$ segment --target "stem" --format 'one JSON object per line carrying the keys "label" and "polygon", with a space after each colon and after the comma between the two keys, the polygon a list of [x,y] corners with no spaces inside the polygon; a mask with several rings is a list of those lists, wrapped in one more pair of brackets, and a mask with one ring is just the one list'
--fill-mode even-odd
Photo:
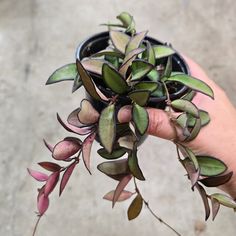
{"label": "stem", "polygon": [[32,236],[35,236],[39,222],[40,222],[41,216],[38,216],[38,218],[35,225]]}
{"label": "stem", "polygon": [[139,194],[140,194],[141,197],[145,205],[152,215],[161,223],[162,223],[176,234],[176,235],[181,236],[181,234],[179,233],[171,226],[161,218],[155,213],[153,211],[150,207],[148,202],[145,200],[140,192],[139,187],[138,189],[137,183],[135,177],[132,179],[134,179],[134,183],[136,192]]}

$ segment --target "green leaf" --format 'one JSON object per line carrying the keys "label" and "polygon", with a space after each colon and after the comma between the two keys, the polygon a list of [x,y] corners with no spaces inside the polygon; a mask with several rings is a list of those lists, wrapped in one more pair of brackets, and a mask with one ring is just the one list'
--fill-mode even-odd
{"label": "green leaf", "polygon": [[111,65],[109,66],[114,67],[114,69],[118,69],[119,65],[119,58],[107,55],[105,57],[106,62],[107,60]]}
{"label": "green leaf", "polygon": [[72,93],[73,93],[77,90],[82,86],[82,79],[81,81],[80,77],[78,73],[76,77],[74,80],[73,86],[72,89]]}
{"label": "green leaf", "polygon": [[128,157],[128,165],[131,172],[134,177],[140,180],[143,180],[144,182],[145,179],[141,170],[138,163],[137,154],[137,149],[136,149],[132,151],[131,151]]}
{"label": "green leaf", "polygon": [[140,79],[146,75],[153,69],[153,65],[143,60],[138,59],[134,61],[133,62],[131,66],[132,72],[132,76],[131,81],[139,80]]}
{"label": "green leaf", "polygon": [[155,55],[154,51],[149,41],[147,41],[147,54],[148,62],[154,66],[155,66],[156,62]]}
{"label": "green leaf", "polygon": [[103,100],[99,94],[98,93],[96,89],[96,87],[92,79],[88,73],[84,68],[80,61],[79,62],[78,58],[76,62],[78,71],[79,74],[83,84],[86,90],[90,96],[97,100]]}
{"label": "green leaf", "polygon": [[105,148],[102,148],[98,150],[97,153],[101,156],[106,159],[116,159],[121,157],[126,153],[126,149],[124,148],[115,149],[110,153],[107,152]]}
{"label": "green leaf", "polygon": [[165,77],[169,78],[172,72],[172,56],[169,56],[167,60],[167,63],[165,68],[164,75]]}
{"label": "green leaf", "polygon": [[144,81],[140,82],[134,85],[134,89],[137,90],[147,90],[151,92],[153,92],[157,89],[158,85],[156,82],[147,82]]}
{"label": "green leaf", "polygon": [[122,32],[118,31],[115,31],[111,30],[110,33],[110,38],[114,46],[117,50],[123,54],[125,54],[125,51],[130,39],[130,37],[126,34]]}
{"label": "green leaf", "polygon": [[164,92],[163,86],[160,84],[159,83],[159,87],[157,89],[156,91],[155,89],[154,93],[153,91],[151,95],[153,97],[163,97],[165,95]]}
{"label": "green leaf", "polygon": [[188,129],[188,115],[186,113],[182,113],[184,114],[179,115],[176,120],[177,124],[183,129],[183,134],[185,137],[189,137],[190,135],[190,133]]}
{"label": "green leaf", "polygon": [[233,199],[226,195],[219,193],[214,193],[216,194],[212,194],[211,197],[212,198],[216,199],[220,204],[230,208],[236,209],[236,203]]}
{"label": "green leaf", "polygon": [[128,97],[134,102],[141,106],[145,106],[147,103],[150,96],[150,91],[144,90],[135,90],[137,91],[133,91],[128,94]]}
{"label": "green leaf", "polygon": [[122,12],[121,14],[117,16],[117,20],[118,18],[122,23],[122,25],[126,28],[127,28],[126,32],[136,33],[135,32],[135,23],[133,18],[134,17],[129,14],[130,13],[124,12]]}
{"label": "green leaf", "polygon": [[192,90],[186,94],[182,97],[180,98],[182,99],[190,101],[192,101],[192,100],[196,94],[196,92]]}
{"label": "green leaf", "polygon": [[128,209],[127,215],[128,213],[128,219],[131,220],[135,219],[140,213],[142,209],[143,204],[143,200],[141,195],[139,193],[132,202]]}
{"label": "green leaf", "polygon": [[121,94],[122,94],[128,91],[129,90],[129,86],[128,85],[124,79],[119,73],[119,72],[114,69],[108,65],[106,64],[104,64],[102,70],[102,76],[104,81],[109,88],[116,93]]}
{"label": "green leaf", "polygon": [[208,96],[209,96],[214,99],[214,94],[212,89],[204,82],[200,80],[193,77],[189,76],[185,74],[177,74],[168,78],[168,81],[178,82],[194,90],[202,93]]}
{"label": "green leaf", "polygon": [[115,113],[115,106],[116,105],[112,104],[108,106],[102,111],[102,112],[99,119],[98,130],[99,137],[101,142],[104,147],[108,152],[108,153],[112,153],[113,144],[114,144],[116,130]]}
{"label": "green leaf", "polygon": [[177,99],[173,101],[172,100],[171,105],[172,107],[181,111],[187,112],[188,113],[192,115],[197,118],[199,117],[199,112],[197,107],[192,102],[182,99]]}
{"label": "green leaf", "polygon": [[195,170],[198,170],[200,165],[199,162],[199,160],[192,151],[188,148],[182,145],[180,146],[183,148],[186,153],[186,154],[193,164],[195,168]]}
{"label": "green leaf", "polygon": [[155,54],[155,58],[158,59],[165,57],[171,56],[172,55],[176,53],[171,47],[160,45],[156,46],[153,46],[153,49]]}
{"label": "green leaf", "polygon": [[135,49],[139,48],[139,47],[147,34],[148,31],[144,31],[142,32],[141,32],[132,37],[129,42],[126,49],[125,54],[127,54],[131,51]]}
{"label": "green leaf", "polygon": [[49,78],[46,83],[46,85],[47,85],[63,81],[74,80],[76,78],[78,71],[77,73],[77,68],[75,63],[71,63],[63,66],[56,70]]}
{"label": "green leaf", "polygon": [[201,120],[198,118],[197,117],[195,124],[190,133],[190,134],[185,141],[188,142],[189,142],[196,138],[199,133],[201,129]]}
{"label": "green leaf", "polygon": [[109,63],[105,60],[103,59],[99,59],[87,58],[89,59],[85,59],[81,62],[83,66],[87,71],[100,75],[102,74],[102,67],[104,63],[108,64]]}
{"label": "green leaf", "polygon": [[158,71],[156,69],[152,69],[147,75],[147,76],[151,81],[155,82],[159,81],[160,77]]}
{"label": "green leaf", "polygon": [[132,117],[136,127],[141,135],[145,135],[144,134],[147,130],[149,122],[149,118],[146,109],[135,103],[134,103],[132,111]]}
{"label": "green leaf", "polygon": [[[209,112],[207,112],[203,110],[199,110],[199,117],[201,121],[201,127],[205,126],[206,125],[210,122],[210,117],[208,113]],[[196,122],[196,118],[193,118],[195,117],[189,115],[188,118],[188,126],[190,127],[194,127],[194,126]]]}
{"label": "green leaf", "polygon": [[135,49],[128,53],[125,57],[121,66],[119,70],[119,73],[125,77],[127,71],[129,67],[135,59],[136,58],[138,54],[142,53],[145,49],[139,48],[137,49]]}
{"label": "green leaf", "polygon": [[227,170],[227,166],[220,160],[213,157],[207,156],[197,156],[198,163],[200,168],[200,174],[203,176],[216,176],[222,174]]}

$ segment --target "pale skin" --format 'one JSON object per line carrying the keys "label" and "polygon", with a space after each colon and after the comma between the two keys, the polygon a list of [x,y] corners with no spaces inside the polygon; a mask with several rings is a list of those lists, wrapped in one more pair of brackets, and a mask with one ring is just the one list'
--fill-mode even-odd
{"label": "pale skin", "polygon": [[[189,58],[185,58],[190,68],[191,74],[194,77],[206,82],[214,91],[214,100],[205,95],[198,93],[194,96],[193,102],[200,109],[207,111],[210,115],[211,121],[207,126],[203,127],[197,137],[192,141],[184,144],[192,150],[196,155],[203,154],[215,157],[223,161],[228,167],[228,172],[233,171],[233,175],[231,179],[227,184],[220,186],[221,189],[236,199],[236,159],[235,155],[236,151],[236,110],[223,90],[208,77],[201,67]],[[149,125],[147,133],[163,139],[172,140],[176,139],[176,130],[170,122],[170,117],[165,111],[153,108],[147,108],[149,116]],[[118,118],[120,122],[128,122],[131,118],[130,107],[123,107],[118,114]],[[179,138],[181,138],[181,131],[177,129]]]}

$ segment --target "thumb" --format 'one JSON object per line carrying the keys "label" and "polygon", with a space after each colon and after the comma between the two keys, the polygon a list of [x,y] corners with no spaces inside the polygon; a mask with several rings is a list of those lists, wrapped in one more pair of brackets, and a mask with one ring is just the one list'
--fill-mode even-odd
{"label": "thumb", "polygon": [[[149,124],[147,132],[148,134],[156,136],[165,139],[169,140],[173,140],[176,139],[177,133],[176,135],[176,130],[171,123],[167,113],[165,111],[158,109],[152,108],[148,108],[145,110],[147,110],[149,118]],[[131,112],[131,106],[124,106],[119,110],[118,115],[118,119],[120,123],[128,122],[132,119]]]}

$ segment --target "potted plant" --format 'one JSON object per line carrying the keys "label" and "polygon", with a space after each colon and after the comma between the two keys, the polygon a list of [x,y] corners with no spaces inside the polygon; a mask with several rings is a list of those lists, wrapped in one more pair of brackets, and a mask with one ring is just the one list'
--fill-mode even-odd
{"label": "potted plant", "polygon": [[[76,92],[80,87],[84,87],[86,92],[86,98],[82,100],[80,106],[69,115],[67,121],[63,121],[57,114],[58,122],[68,131],[77,135],[84,137],[83,141],[78,137],[67,137],[53,146],[44,140],[46,146],[52,154],[52,158],[57,162],[46,161],[38,163],[43,169],[49,171],[50,175],[37,171],[28,169],[30,175],[38,181],[45,183],[38,191],[37,203],[38,209],[38,222],[49,206],[49,196],[59,183],[59,194],[61,195],[72,173],[82,159],[87,170],[91,175],[90,164],[90,154],[92,145],[95,139],[100,143],[101,147],[97,152],[101,159],[107,159],[97,166],[98,170],[117,181],[113,190],[104,195],[104,199],[111,201],[113,208],[117,201],[122,201],[133,198],[128,210],[128,219],[131,220],[137,217],[141,211],[144,203],[157,219],[162,222],[178,235],[181,235],[168,224],[154,214],[148,203],[143,197],[138,187],[138,181],[144,181],[145,177],[138,163],[138,153],[139,145],[144,141],[149,122],[148,114],[145,108],[147,106],[166,110],[174,127],[182,127],[184,140],[172,140],[177,148],[178,159],[187,172],[187,176],[190,180],[192,189],[197,189],[202,197],[206,213],[205,219],[207,220],[210,214],[209,200],[212,204],[212,215],[214,219],[221,205],[236,209],[236,203],[228,196],[218,193],[208,195],[202,186],[215,187],[223,184],[230,180],[232,172],[226,173],[227,168],[225,164],[216,158],[207,156],[197,156],[183,143],[191,141],[197,136],[203,126],[207,125],[210,121],[209,114],[205,111],[198,109],[191,101],[196,91],[204,94],[214,99],[213,91],[206,83],[191,76],[184,60],[172,47],[148,36],[146,31],[136,33],[134,18],[129,14],[123,11],[117,18],[120,23],[116,24],[107,24],[109,31],[97,34],[84,41],[78,48],[76,52],[76,62],[65,65],[54,72],[49,78],[46,84],[51,84],[63,81],[73,81],[72,91]],[[118,110],[128,104],[132,110],[132,120],[127,123],[119,123],[117,117]],[[125,189],[127,185],[133,178],[135,191],[131,192]],[[177,118],[173,115],[176,111],[180,113]]]}

